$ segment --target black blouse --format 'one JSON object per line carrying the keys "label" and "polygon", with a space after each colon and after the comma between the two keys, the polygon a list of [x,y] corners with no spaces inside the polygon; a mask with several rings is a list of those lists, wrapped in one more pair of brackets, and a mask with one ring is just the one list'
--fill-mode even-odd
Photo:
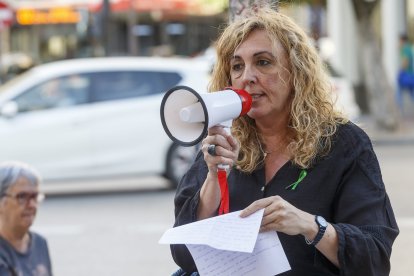
{"label": "black blouse", "polygon": [[[301,169],[289,162],[282,167],[266,186],[263,166],[249,175],[233,169],[228,178],[230,198],[230,212],[242,210],[256,200],[269,196],[278,195],[296,207],[309,213],[322,216],[335,227],[339,238],[339,248],[338,257],[341,269],[337,268],[329,261],[313,246],[307,245],[302,235],[291,236],[283,233],[278,234],[292,269],[280,275],[332,275],[373,276],[390,275],[390,257],[392,245],[399,232],[390,202],[385,189],[378,161],[369,138],[362,129],[351,123],[339,126],[330,153],[316,162],[307,172],[306,176],[294,190],[285,188],[299,179]],[[200,190],[208,171],[207,166],[200,151],[192,166],[178,186],[175,198],[175,227],[196,221]],[[171,245],[171,250],[174,261],[187,272],[197,271],[195,264],[185,245]]]}

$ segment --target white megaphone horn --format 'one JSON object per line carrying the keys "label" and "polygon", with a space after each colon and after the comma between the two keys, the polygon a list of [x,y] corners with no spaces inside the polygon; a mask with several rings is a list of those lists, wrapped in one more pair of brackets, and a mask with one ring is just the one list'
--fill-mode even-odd
{"label": "white megaphone horn", "polygon": [[186,86],[178,86],[167,91],[162,100],[160,112],[162,124],[168,136],[175,142],[184,146],[190,146],[195,145],[201,141],[205,136],[209,128],[216,125],[221,125],[230,131],[232,120],[247,113],[251,109],[252,100],[251,96],[245,90],[228,88],[224,90],[211,93],[198,93],[191,88]]}

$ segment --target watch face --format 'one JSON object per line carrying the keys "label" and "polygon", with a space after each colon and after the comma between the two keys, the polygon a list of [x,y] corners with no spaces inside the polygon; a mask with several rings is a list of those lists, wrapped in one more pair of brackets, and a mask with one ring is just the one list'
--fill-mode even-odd
{"label": "watch face", "polygon": [[318,224],[319,224],[323,227],[327,227],[328,225],[327,221],[321,216],[317,216],[317,219],[316,217]]}

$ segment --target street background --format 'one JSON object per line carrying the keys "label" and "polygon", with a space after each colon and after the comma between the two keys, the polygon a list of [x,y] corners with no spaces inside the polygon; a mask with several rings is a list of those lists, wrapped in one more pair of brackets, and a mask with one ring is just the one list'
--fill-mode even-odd
{"label": "street background", "polygon": [[[335,94],[341,103],[353,118],[358,120],[372,138],[382,169],[384,181],[396,215],[401,232],[395,243],[392,255],[392,276],[411,276],[414,241],[414,207],[412,203],[413,183],[411,172],[414,167],[414,103],[407,94],[401,106],[396,105],[396,77],[400,67],[399,35],[404,33],[414,42],[414,0],[306,0],[287,0],[285,6],[280,5],[280,11],[290,16],[310,34],[328,67],[336,70],[329,71]],[[59,60],[92,57],[131,56],[176,56],[206,59],[221,26],[233,15],[239,14],[254,1],[246,0],[69,0],[50,1],[28,0],[0,0],[0,83],[13,78],[34,66]],[[55,276],[123,275],[170,275],[177,268],[172,259],[168,246],[158,244],[159,237],[173,224],[173,205],[174,191],[164,179],[155,177],[134,178],[103,178],[87,181],[48,183],[42,187],[48,198],[41,206],[33,229],[44,235],[49,241]],[[14,114],[12,119],[0,116],[1,133],[0,140],[13,154],[24,152],[27,158],[32,149],[40,149],[39,142],[47,142],[47,149],[41,152],[40,160],[44,160],[48,153],[54,160],[45,163],[56,165],[56,156],[62,161],[68,160],[64,155],[51,149],[49,141],[58,142],[68,148],[68,144],[57,139],[55,133],[36,139],[31,135],[21,142],[13,137],[26,138],[21,132],[15,136],[6,130],[6,126],[17,126],[21,114]],[[107,124],[108,120],[102,122],[102,128],[122,136]],[[116,158],[116,165],[125,164],[132,165],[130,161],[121,162]],[[0,158],[15,159],[7,156],[3,148]],[[95,135],[111,141],[106,135]],[[124,126],[129,124],[124,122],[113,125]],[[22,151],[23,144],[30,150]],[[6,137],[16,144],[7,143]],[[134,123],[134,127],[147,130]],[[30,126],[43,125],[32,122]],[[83,149],[79,145],[73,149]],[[0,107],[7,106],[5,101]]]}
{"label": "street background", "polygon": [[[46,187],[52,195],[41,205],[34,228],[48,239],[54,268],[55,275],[62,276],[120,275],[124,276],[135,275],[170,275],[177,267],[172,260],[168,246],[157,244],[160,237],[173,223],[173,205],[174,191],[168,188],[168,183],[160,178],[142,178],[95,181],[103,184],[100,193],[69,194],[50,186]],[[401,231],[394,245],[391,261],[392,265],[391,276],[412,276],[412,257],[414,253],[414,216],[412,171],[414,167],[414,118],[405,121],[400,131],[392,134],[377,130],[369,119],[361,121],[361,125],[371,137],[382,169],[383,177]],[[101,192],[110,185],[122,188],[124,192]]]}

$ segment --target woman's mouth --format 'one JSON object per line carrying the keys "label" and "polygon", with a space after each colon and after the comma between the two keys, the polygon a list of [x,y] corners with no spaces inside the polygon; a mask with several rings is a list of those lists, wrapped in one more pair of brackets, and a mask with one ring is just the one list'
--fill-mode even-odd
{"label": "woman's mouth", "polygon": [[252,99],[255,100],[256,100],[263,96],[263,94],[251,94]]}
{"label": "woman's mouth", "polygon": [[30,218],[35,216],[36,214],[36,212],[26,212],[28,213],[23,213],[22,216],[24,218]]}

